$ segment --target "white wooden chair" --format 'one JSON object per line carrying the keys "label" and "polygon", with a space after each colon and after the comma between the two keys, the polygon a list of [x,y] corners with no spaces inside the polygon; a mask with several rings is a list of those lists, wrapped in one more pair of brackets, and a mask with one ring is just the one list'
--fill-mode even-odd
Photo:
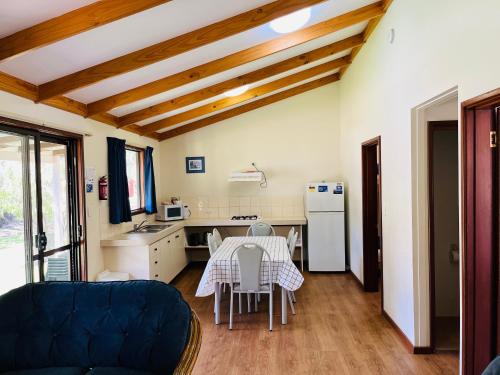
{"label": "white wooden chair", "polygon": [[[215,252],[216,252],[220,245],[219,243],[218,245],[216,238],[212,233],[208,233],[207,236],[207,242],[210,255],[211,258]],[[220,293],[221,289],[225,294],[226,289],[226,285],[227,284],[223,283],[219,286],[219,295],[221,295]],[[240,305],[239,312],[241,315],[241,302],[240,300]],[[214,306],[214,310],[215,312],[215,308]]]}
{"label": "white wooden chair", "polygon": [[223,243],[222,238],[219,231],[218,232],[217,228],[214,228],[212,234],[214,239],[217,246],[217,248]]}
{"label": "white wooden chair", "polygon": [[[269,294],[269,330],[272,331],[273,327],[273,296],[271,259],[269,253],[258,244],[247,243],[240,246],[233,251],[230,258],[230,290],[231,294],[230,299],[230,315],[229,328],[231,331],[233,324],[233,301],[235,292],[241,297],[241,294]],[[261,284],[261,271],[264,258],[268,260],[267,265],[269,278],[269,282],[265,284]],[[240,275],[240,283],[234,282],[233,273],[233,268],[238,267]],[[237,263],[233,264],[233,257],[236,257]]]}
{"label": "white wooden chair", "polygon": [[[290,256],[293,262],[293,257],[298,237],[298,232],[295,232],[292,237],[288,245],[289,247]],[[287,295],[289,304],[293,315],[295,315],[296,314],[294,304],[296,301],[294,293],[295,292],[287,291]]]}
{"label": "white wooden chair", "polygon": [[253,224],[249,227],[247,231],[246,236],[275,236],[275,231],[273,227],[271,225],[264,222],[258,222]]}
{"label": "white wooden chair", "polygon": [[294,234],[295,234],[295,228],[293,227],[292,226],[288,233],[286,243],[287,241],[287,246],[289,246]]}
{"label": "white wooden chair", "polygon": [[207,242],[210,255],[211,258],[220,245],[218,245],[216,240],[212,233],[208,233],[207,236]]}

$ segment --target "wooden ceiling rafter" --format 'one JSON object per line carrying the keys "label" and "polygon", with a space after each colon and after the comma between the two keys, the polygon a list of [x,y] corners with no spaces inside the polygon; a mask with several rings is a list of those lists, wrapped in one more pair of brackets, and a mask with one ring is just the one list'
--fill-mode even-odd
{"label": "wooden ceiling rafter", "polygon": [[220,95],[229,90],[266,79],[281,73],[306,65],[310,63],[354,48],[364,43],[362,34],[359,34],[293,57],[265,67],[190,93],[148,107],[123,116],[119,117],[120,128],[125,128],[130,124],[138,122],[214,97]]}
{"label": "wooden ceiling rafter", "polygon": [[[223,112],[217,113],[215,115],[195,121],[166,132],[159,133],[159,141],[167,139],[214,124],[223,120],[237,116],[241,114],[284,99],[297,94],[290,93],[290,91],[306,86],[307,84],[263,98]],[[382,13],[376,17],[371,18],[362,34],[363,43],[353,48],[348,58],[351,63],[377,26],[383,16],[391,4],[393,0],[382,0],[380,3]],[[339,72],[330,77],[335,77],[334,82],[340,80],[345,72],[348,68],[350,64],[347,64],[340,68]],[[298,93],[308,91],[316,87],[312,87]],[[318,86],[319,87],[327,83],[324,83]],[[317,80],[310,83],[321,81]]]}
{"label": "wooden ceiling rafter", "polygon": [[[201,65],[88,104],[82,103],[62,95],[66,93],[174,56],[263,24],[273,19],[326,0],[279,0],[183,35],[37,86],[16,77],[0,72],[0,89],[7,92],[97,121],[160,141],[189,132],[339,80],[378,24],[393,0],[382,0],[297,31]],[[63,39],[172,0],[134,0],[127,2],[116,0],[102,0],[0,39],[0,61]],[[107,112],[111,109],[132,103],[234,68],[335,32],[368,20],[368,25],[362,33],[245,74],[120,117]],[[237,97],[223,99],[141,126],[134,123],[214,97],[234,88],[263,80],[320,59],[350,49],[349,55],[256,87]],[[276,91],[326,73],[326,66],[332,67],[331,71],[340,68],[339,72],[277,93]],[[84,12],[85,8],[103,6],[95,24],[89,23],[90,15]],[[79,16],[79,22],[64,29],[65,17],[73,13]],[[188,123],[163,133],[156,133],[161,129],[178,125]],[[43,36],[43,30],[54,30],[54,35]],[[120,8],[113,11],[109,6],[114,3]],[[33,31],[33,38],[28,38],[29,30]],[[247,102],[261,96],[265,98]],[[210,116],[196,120],[213,112]],[[25,43],[19,43],[24,37]]]}
{"label": "wooden ceiling rafter", "polygon": [[96,114],[105,112],[164,92],[225,71],[285,50],[365,21],[379,17],[383,14],[382,1],[374,3],[354,10],[294,32],[290,33],[260,44],[178,73],[171,75],[88,104],[88,115],[91,117]]}
{"label": "wooden ceiling rafter", "polygon": [[39,101],[43,101],[96,83],[106,79],[126,73],[161,61],[251,29],[298,10],[314,5],[327,0],[278,0],[201,28],[127,54],[45,83],[39,86]]}
{"label": "wooden ceiling rafter", "polygon": [[162,133],[159,133],[159,140],[161,141],[202,128],[256,109],[266,106],[291,97],[311,90],[337,81],[340,79],[337,73],[298,86],[269,96],[216,114],[214,115]]}
{"label": "wooden ceiling rafter", "polygon": [[6,59],[14,57],[18,55],[65,39],[92,29],[129,16],[162,4],[172,0],[101,0],[96,2],[61,15],[25,29],[19,31],[0,39],[0,61]]}
{"label": "wooden ceiling rafter", "polygon": [[[2,72],[0,72],[0,90],[22,97],[29,100],[35,101],[37,96],[38,88],[36,85],[30,83]],[[86,106],[85,104],[63,96],[58,96],[60,97],[53,98],[44,103],[49,106],[72,113],[77,115],[84,116],[86,115]],[[96,121],[118,128],[118,118],[112,114],[104,113],[92,118]],[[140,134],[140,126],[136,125],[132,125],[127,128],[127,130],[136,134]],[[158,134],[150,134],[146,136],[154,139],[158,139]]]}
{"label": "wooden ceiling rafter", "polygon": [[187,121],[195,119],[206,115],[244,102],[258,97],[263,96],[290,86],[338,69],[351,63],[349,57],[343,57],[281,78],[251,89],[240,95],[221,99],[217,101],[203,105],[181,113],[165,118],[141,127],[141,134],[146,135],[168,127],[171,127]]}

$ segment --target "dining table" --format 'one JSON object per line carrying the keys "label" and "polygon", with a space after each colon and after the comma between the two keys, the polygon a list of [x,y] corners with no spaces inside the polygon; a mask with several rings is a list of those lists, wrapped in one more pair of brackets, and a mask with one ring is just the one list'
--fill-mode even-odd
{"label": "dining table", "polygon": [[[281,286],[281,324],[287,324],[287,291],[295,291],[300,288],[304,280],[303,276],[292,261],[285,237],[277,236],[256,236],[254,237],[226,237],[216,251],[211,257],[208,262],[201,279],[196,292],[196,297],[205,297],[214,294],[215,304],[215,324],[220,324],[220,295],[222,283],[230,283],[230,272],[231,254],[240,246],[244,244],[257,244],[266,250],[269,254],[270,260],[264,255],[261,268],[261,284],[268,284],[270,277],[268,270],[268,262],[271,262],[272,283]],[[234,256],[232,265],[233,269],[233,283],[239,282],[239,273],[236,256]]]}

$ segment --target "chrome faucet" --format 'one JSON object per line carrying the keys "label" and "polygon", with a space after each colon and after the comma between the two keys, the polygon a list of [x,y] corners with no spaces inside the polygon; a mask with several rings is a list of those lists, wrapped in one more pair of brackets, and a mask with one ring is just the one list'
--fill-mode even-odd
{"label": "chrome faucet", "polygon": [[143,220],[142,222],[138,224],[134,224],[133,229],[134,232],[136,232],[140,230],[144,225],[146,222],[147,224],[147,220]]}

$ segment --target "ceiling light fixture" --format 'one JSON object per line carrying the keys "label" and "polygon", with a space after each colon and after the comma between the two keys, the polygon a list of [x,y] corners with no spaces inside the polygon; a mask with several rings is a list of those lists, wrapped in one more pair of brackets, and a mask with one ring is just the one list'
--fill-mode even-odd
{"label": "ceiling light fixture", "polygon": [[309,20],[311,16],[311,7],[305,8],[282,17],[276,19],[270,22],[271,29],[280,34],[293,32],[299,29],[305,25]]}
{"label": "ceiling light fixture", "polygon": [[229,97],[233,97],[238,96],[244,93],[249,90],[249,85],[247,84],[227,91],[223,93],[224,96]]}

